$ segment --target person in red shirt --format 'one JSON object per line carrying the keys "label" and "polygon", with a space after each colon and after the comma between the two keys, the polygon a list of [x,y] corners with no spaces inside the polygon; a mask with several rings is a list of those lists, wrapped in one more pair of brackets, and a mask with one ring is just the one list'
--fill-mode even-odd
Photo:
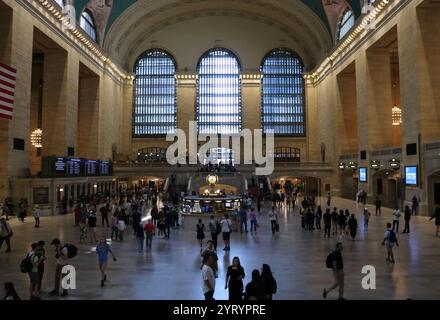
{"label": "person in red shirt", "polygon": [[154,223],[153,223],[151,218],[149,218],[146,223],[144,227],[145,233],[146,231],[146,247],[147,249],[151,249],[152,243],[153,238],[155,229]]}

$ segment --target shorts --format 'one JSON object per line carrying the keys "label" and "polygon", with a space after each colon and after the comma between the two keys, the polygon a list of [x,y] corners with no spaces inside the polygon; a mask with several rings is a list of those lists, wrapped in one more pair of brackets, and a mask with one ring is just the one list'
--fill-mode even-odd
{"label": "shorts", "polygon": [[223,237],[224,242],[225,241],[229,241],[230,239],[230,232],[224,232],[222,233]]}
{"label": "shorts", "polygon": [[90,227],[90,229],[89,227],[90,231],[96,233],[96,229],[98,228],[94,227]]}
{"label": "shorts", "polygon": [[30,272],[29,275],[30,280],[31,284],[38,284],[40,280],[39,277],[39,273],[37,272]]}

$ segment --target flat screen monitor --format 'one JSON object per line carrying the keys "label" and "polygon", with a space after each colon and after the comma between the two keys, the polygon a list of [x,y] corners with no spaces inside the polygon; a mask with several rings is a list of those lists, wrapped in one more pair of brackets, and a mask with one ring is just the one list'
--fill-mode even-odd
{"label": "flat screen monitor", "polygon": [[416,166],[405,166],[405,184],[408,186],[417,186],[418,184],[418,167]]}
{"label": "flat screen monitor", "polygon": [[368,172],[366,167],[360,167],[359,170],[359,181],[362,183],[366,183],[367,181],[367,172]]}

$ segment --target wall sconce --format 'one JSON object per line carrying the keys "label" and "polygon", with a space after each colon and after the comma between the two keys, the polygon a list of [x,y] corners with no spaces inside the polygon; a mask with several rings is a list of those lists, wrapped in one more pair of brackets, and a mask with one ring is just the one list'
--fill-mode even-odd
{"label": "wall sconce", "polygon": [[59,192],[64,192],[64,188],[63,187],[59,187]]}
{"label": "wall sconce", "polygon": [[380,169],[381,163],[380,165],[380,161],[376,160],[374,160],[370,162],[370,166],[372,169],[376,169],[376,170]]}
{"label": "wall sconce", "polygon": [[400,160],[396,159],[395,160],[394,158],[389,161],[389,166],[391,169],[398,170],[400,169]]}
{"label": "wall sconce", "polygon": [[345,162],[340,162],[338,166],[339,169],[341,170],[345,170],[347,166]]}
{"label": "wall sconce", "polygon": [[358,166],[356,162],[351,161],[350,163],[349,161],[348,167],[353,170],[356,170]]}

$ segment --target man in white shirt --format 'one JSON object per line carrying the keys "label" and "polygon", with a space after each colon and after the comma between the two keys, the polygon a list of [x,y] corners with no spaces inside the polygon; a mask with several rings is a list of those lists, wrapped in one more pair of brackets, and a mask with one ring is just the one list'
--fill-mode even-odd
{"label": "man in white shirt", "polygon": [[394,211],[393,212],[393,221],[392,230],[396,232],[397,234],[399,231],[399,222],[401,214],[401,213],[398,207],[396,206]]}
{"label": "man in white shirt", "polygon": [[223,219],[220,221],[222,234],[223,235],[223,239],[225,243],[225,248],[222,250],[226,251],[230,251],[230,234],[232,230],[231,228],[232,222],[229,218],[229,214],[225,214],[224,219]]}
{"label": "man in white shirt", "polygon": [[[51,295],[58,295],[59,293],[60,282],[62,275],[62,271],[63,267],[69,264],[68,257],[68,250],[66,246],[62,246],[60,241],[59,239],[55,239],[50,243],[55,246],[55,257],[57,260],[57,264],[55,274],[55,286],[54,290],[49,293]],[[64,288],[63,291],[61,295],[62,297],[67,296],[68,292]]]}
{"label": "man in white shirt", "polygon": [[210,301],[215,300],[213,296],[214,296],[215,287],[216,283],[215,277],[215,273],[213,269],[214,257],[213,255],[209,255],[206,261],[203,266],[202,271],[202,288],[205,298],[205,300]]}

